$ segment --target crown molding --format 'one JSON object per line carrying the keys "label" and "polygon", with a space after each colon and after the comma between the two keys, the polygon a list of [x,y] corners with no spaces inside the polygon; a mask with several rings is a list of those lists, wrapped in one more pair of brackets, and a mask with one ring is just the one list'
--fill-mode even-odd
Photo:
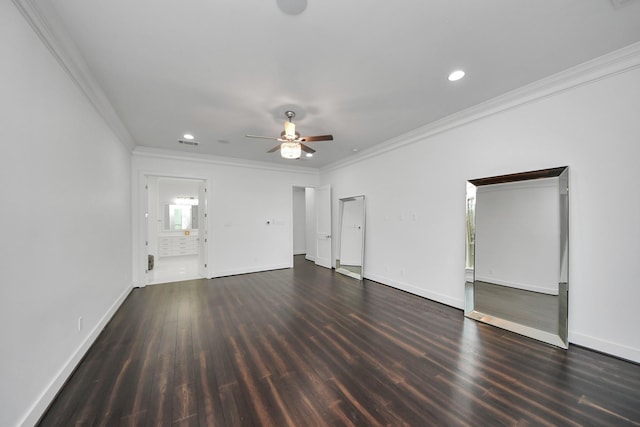
{"label": "crown molding", "polygon": [[[550,97],[572,89],[640,67],[640,42],[602,56],[499,96],[383,142],[361,152],[356,156],[338,161],[318,169],[323,173],[358,163],[362,161],[456,128],[486,117]],[[28,0],[12,0],[47,48],[72,80],[81,90],[123,144],[130,150],[134,150],[136,144],[102,89],[93,77],[86,63],[60,23],[53,7],[48,1]]]}
{"label": "crown molding", "polygon": [[83,93],[98,113],[102,117],[124,146],[131,151],[135,146],[133,139],[100,86],[93,77],[84,59],[68,36],[62,25],[57,17],[57,13],[49,1],[25,0],[12,0],[15,5],[50,52],[70,78]]}
{"label": "crown molding", "polygon": [[277,172],[288,172],[299,173],[316,176],[319,176],[320,172],[318,168],[285,165],[227,157],[210,155],[197,153],[187,153],[179,151],[142,146],[138,146],[132,152],[133,157],[151,158],[194,162],[222,166],[226,166],[246,168],[256,170],[263,170]]}
{"label": "crown molding", "polygon": [[481,103],[376,145],[360,152],[357,156],[335,162],[320,169],[321,173],[325,173],[361,162],[399,148],[419,142],[439,134],[487,117],[528,104],[552,97],[575,88],[590,84],[616,75],[640,68],[640,41],[628,46],[550,76]]}

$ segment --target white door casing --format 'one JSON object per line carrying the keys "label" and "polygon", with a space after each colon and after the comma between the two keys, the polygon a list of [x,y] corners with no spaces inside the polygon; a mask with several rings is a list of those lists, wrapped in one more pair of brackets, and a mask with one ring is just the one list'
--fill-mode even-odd
{"label": "white door casing", "polygon": [[316,256],[315,263],[320,266],[327,268],[332,268],[332,244],[331,203],[331,186],[327,185],[321,187],[316,190]]}
{"label": "white door casing", "polygon": [[199,185],[198,204],[199,202],[198,211],[198,267],[199,275],[204,278],[208,277],[207,273],[208,237],[208,218],[207,187],[206,182],[202,181]]}

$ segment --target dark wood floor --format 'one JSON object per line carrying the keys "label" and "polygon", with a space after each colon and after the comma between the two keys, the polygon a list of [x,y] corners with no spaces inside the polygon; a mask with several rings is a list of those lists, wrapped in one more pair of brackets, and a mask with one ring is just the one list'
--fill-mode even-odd
{"label": "dark wood floor", "polygon": [[566,351],[462,317],[461,311],[369,281],[360,282],[316,266],[297,256],[294,269],[146,287],[134,290],[95,343],[41,421],[42,426],[102,425],[301,426],[390,426],[609,425],[640,425],[640,366],[574,346]]}
{"label": "dark wood floor", "polygon": [[551,333],[558,334],[559,328],[560,296],[540,293],[476,280],[474,288],[474,307],[478,312],[489,314],[495,317]]}

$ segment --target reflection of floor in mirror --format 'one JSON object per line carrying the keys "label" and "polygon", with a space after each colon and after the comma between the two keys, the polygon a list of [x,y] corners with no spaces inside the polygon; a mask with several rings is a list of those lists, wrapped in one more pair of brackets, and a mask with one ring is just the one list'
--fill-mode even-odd
{"label": "reflection of floor in mirror", "polygon": [[474,306],[477,311],[551,333],[558,333],[559,299],[558,295],[552,295],[523,290],[484,282],[476,281],[474,293]]}
{"label": "reflection of floor in mirror", "polygon": [[155,257],[154,264],[154,268],[147,273],[147,284],[156,284],[174,282],[197,279],[201,277],[198,270],[198,255],[184,255],[186,256]]}
{"label": "reflection of floor in mirror", "polygon": [[337,265],[336,272],[337,272],[348,275],[352,277],[359,276],[361,276],[362,272],[362,266],[358,265],[348,265],[342,264],[341,265],[340,260],[335,260],[337,261]]}

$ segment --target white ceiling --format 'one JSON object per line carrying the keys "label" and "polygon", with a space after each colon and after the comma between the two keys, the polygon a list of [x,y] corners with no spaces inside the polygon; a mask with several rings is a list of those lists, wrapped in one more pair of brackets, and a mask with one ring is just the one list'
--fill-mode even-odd
{"label": "white ceiling", "polygon": [[[35,8],[56,42],[75,54],[77,68],[99,87],[136,145],[290,164],[276,153],[266,154],[277,142],[244,138],[245,134],[279,136],[286,109],[295,110],[297,128],[303,135],[334,134],[335,141],[310,143],[318,151],[315,157],[295,165],[321,167],[393,138],[456,112],[607,53],[640,41],[640,0],[406,0],[373,2],[369,0],[186,0],[174,1],[142,0],[14,0]],[[306,11],[298,15],[285,14],[277,5],[281,3],[296,6],[307,3]],[[176,142],[188,131],[201,145],[187,148]],[[447,80],[448,73],[461,67],[468,75],[456,84]]]}

